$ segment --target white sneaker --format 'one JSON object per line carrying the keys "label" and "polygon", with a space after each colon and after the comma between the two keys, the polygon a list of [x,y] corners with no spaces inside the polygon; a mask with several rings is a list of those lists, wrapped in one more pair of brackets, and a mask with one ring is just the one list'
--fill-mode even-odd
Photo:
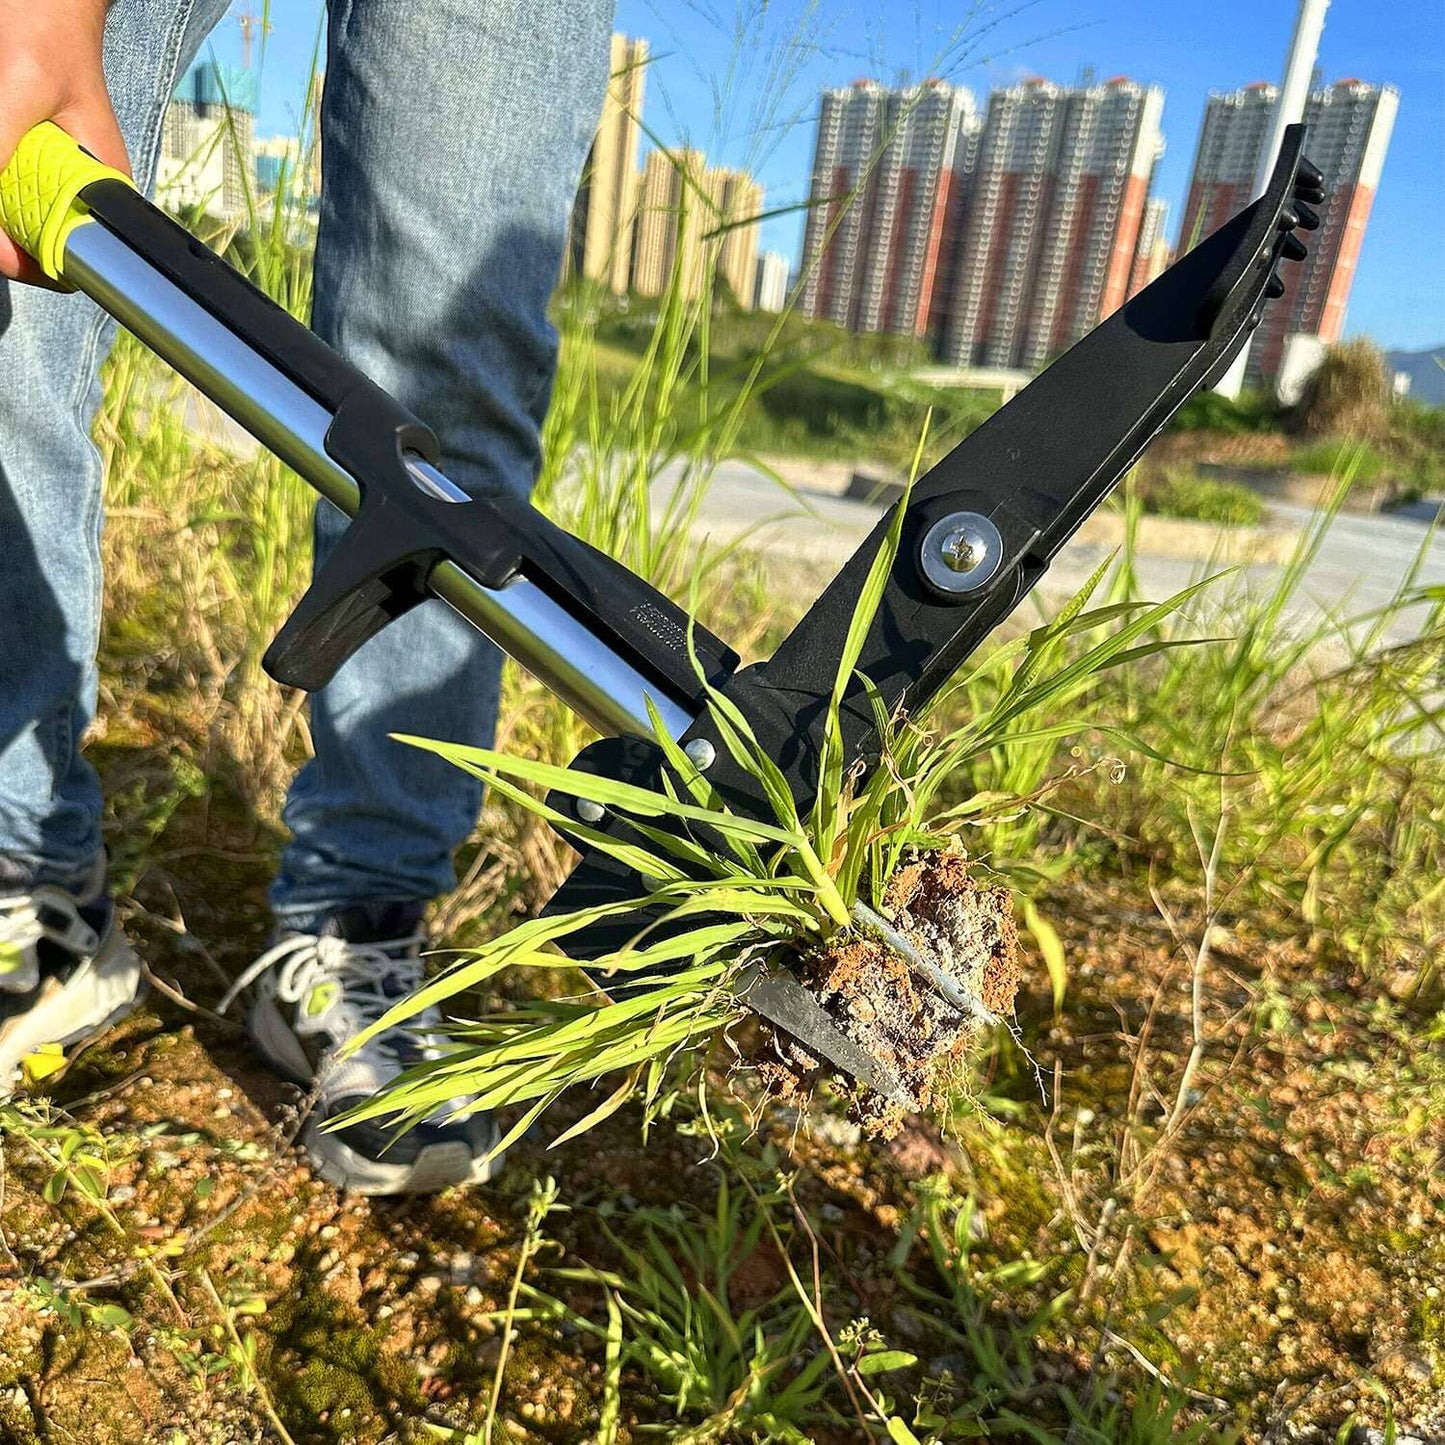
{"label": "white sneaker", "polygon": [[104,893],[105,871],[102,863],[89,884],[77,894],[45,884],[23,893],[0,895],[0,1097],[8,1096],[16,1084],[22,1061],[41,1050],[68,1045],[120,1019],[133,1009],[141,993],[141,964],[117,924],[113,908]]}
{"label": "white sneaker", "polygon": [[337,1186],[368,1195],[420,1194],[487,1181],[500,1167],[502,1157],[491,1155],[500,1135],[489,1113],[457,1116],[472,1100],[458,1096],[400,1136],[391,1125],[367,1121],[328,1131],[324,1122],[371,1097],[409,1066],[441,1056],[445,1046],[444,1019],[435,1007],[374,1038],[344,1058],[337,1057],[342,1045],[423,984],[421,932],[391,938],[368,936],[363,909],[350,909],[321,934],[286,933],[245,971],[221,1003],[222,1012],[243,989],[255,985],[246,1025],[254,1045],[273,1069],[304,1088],[316,1090],[316,1103],[300,1138],[316,1171]]}

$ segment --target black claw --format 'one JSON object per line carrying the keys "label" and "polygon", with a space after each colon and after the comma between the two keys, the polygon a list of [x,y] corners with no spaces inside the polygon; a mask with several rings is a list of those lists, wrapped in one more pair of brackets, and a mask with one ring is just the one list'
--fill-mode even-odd
{"label": "black claw", "polygon": [[1281,255],[1286,259],[1292,261],[1301,261],[1308,255],[1307,247],[1295,234],[1289,234],[1284,238],[1281,248]]}
{"label": "black claw", "polygon": [[1291,204],[1287,203],[1282,206],[1278,219],[1278,229],[1291,232],[1299,223],[1298,212]]}
{"label": "black claw", "polygon": [[1303,184],[1313,189],[1323,189],[1324,179],[1323,172],[1306,157],[1301,157],[1296,172],[1296,185]]}
{"label": "black claw", "polygon": [[1285,291],[1285,283],[1276,270],[1271,275],[1267,284],[1265,293],[1268,298],[1275,299],[1281,297]]}
{"label": "black claw", "polygon": [[1294,208],[1298,217],[1298,228],[1308,231],[1313,231],[1317,229],[1320,223],[1319,214],[1309,205],[1301,201],[1295,201]]}
{"label": "black claw", "polygon": [[1327,193],[1323,187],[1316,187],[1296,186],[1293,192],[1294,197],[1299,200],[1311,205],[1317,205],[1323,203]]}

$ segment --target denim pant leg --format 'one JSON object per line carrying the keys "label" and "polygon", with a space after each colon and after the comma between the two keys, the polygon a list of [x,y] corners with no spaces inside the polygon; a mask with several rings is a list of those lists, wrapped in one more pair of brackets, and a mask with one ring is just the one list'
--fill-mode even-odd
{"label": "denim pant leg", "polygon": [[[558,345],[545,310],[559,277],[569,210],[606,89],[613,0],[332,0],[322,123],[323,181],[313,320],[314,330],[437,431],[447,476],[470,493],[531,490],[540,461],[539,431],[549,401]],[[431,899],[455,884],[451,855],[475,823],[481,792],[476,782],[435,757],[390,740],[397,732],[486,746],[494,734],[501,662],[499,651],[439,602],[426,602],[367,644],[311,702],[315,756],[293,783],[284,816],[292,835],[271,900],[280,920],[308,929],[329,912],[359,902]],[[324,504],[317,518],[317,557],[323,557],[344,527],[340,512]]]}
{"label": "denim pant leg", "polygon": [[[114,328],[88,299],[0,282],[0,892],[25,889],[40,881],[74,886],[87,876],[101,847],[99,780],[78,749],[94,710],[97,688],[95,661],[100,619],[101,462],[89,432],[100,398],[98,369]],[[107,15],[105,49],[106,77],[139,184],[148,188],[154,175],[164,111],[177,77],[226,8],[225,0],[117,0]]]}

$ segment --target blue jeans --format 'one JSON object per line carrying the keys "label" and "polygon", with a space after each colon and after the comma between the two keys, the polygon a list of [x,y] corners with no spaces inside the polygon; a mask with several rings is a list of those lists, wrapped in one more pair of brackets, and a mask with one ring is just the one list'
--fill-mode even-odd
{"label": "blue jeans", "polygon": [[[537,5],[525,0],[332,0],[322,121],[324,174],[315,274],[314,330],[437,431],[446,475],[469,492],[530,490],[540,462],[539,431],[550,398],[557,343],[544,311],[560,272],[568,212],[605,91],[613,0]],[[0,283],[0,890],[80,882],[100,850],[101,785],[78,747],[96,704],[100,604],[101,467],[89,430],[101,396],[96,372],[113,330],[89,300]],[[486,745],[495,727],[501,660],[495,648],[441,604],[429,601],[370,641],[311,702],[315,756],[295,779],[283,815],[292,834],[271,899],[281,923],[302,929],[351,904],[432,899],[455,883],[451,855],[476,821],[479,786],[440,760],[388,740],[393,731]],[[106,73],[139,184],[152,185],[166,103],[178,78],[226,7],[225,0],[115,0],[106,23]],[[326,504],[317,514],[317,555],[324,556],[345,522]]]}

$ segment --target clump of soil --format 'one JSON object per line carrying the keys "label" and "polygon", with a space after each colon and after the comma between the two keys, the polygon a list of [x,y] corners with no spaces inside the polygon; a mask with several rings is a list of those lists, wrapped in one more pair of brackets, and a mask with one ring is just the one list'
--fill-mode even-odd
{"label": "clump of soil", "polygon": [[[975,882],[962,855],[943,853],[920,856],[900,869],[890,882],[883,909],[887,922],[918,953],[938,965],[972,1007],[964,1014],[915,970],[903,953],[875,934],[855,928],[803,962],[798,973],[846,1033],[892,1071],[909,1102],[907,1107],[860,1088],[854,1107],[867,1131],[886,1138],[897,1132],[907,1112],[947,1104],[982,1028],[1011,1011],[1020,979],[1019,950],[1009,890]],[[775,1094],[802,1100],[808,1093],[819,1063],[790,1040],[775,1037],[776,1060],[764,1066],[765,1081]]]}

